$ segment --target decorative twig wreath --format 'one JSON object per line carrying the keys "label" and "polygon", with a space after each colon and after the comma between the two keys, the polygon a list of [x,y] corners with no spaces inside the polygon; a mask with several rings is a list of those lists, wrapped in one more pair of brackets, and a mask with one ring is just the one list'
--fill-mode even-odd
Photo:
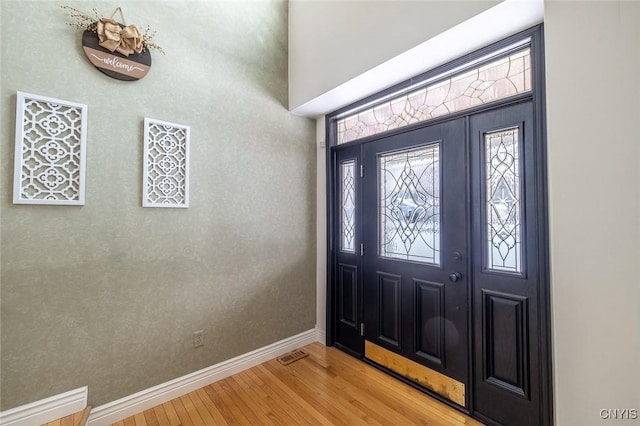
{"label": "decorative twig wreath", "polygon": [[[144,77],[149,72],[151,65],[151,57],[149,49],[153,48],[164,54],[164,50],[154,42],[155,33],[148,26],[142,34],[135,24],[127,25],[121,8],[117,6],[110,18],[104,18],[93,8],[94,17],[69,6],[61,6],[68,11],[75,22],[67,23],[71,27],[84,30],[82,38],[82,44],[85,54],[91,63],[99,70],[110,77],[127,81],[138,80]],[[119,12],[122,24],[113,18]]]}

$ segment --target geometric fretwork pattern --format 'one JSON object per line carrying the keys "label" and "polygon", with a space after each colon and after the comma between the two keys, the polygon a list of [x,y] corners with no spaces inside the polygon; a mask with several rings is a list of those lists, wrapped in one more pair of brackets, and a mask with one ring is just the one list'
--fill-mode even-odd
{"label": "geometric fretwork pattern", "polygon": [[47,204],[84,205],[85,163],[87,109],[86,105],[18,92],[17,97],[13,203],[18,204]]}
{"label": "geometric fretwork pattern", "polygon": [[379,156],[379,189],[380,199],[379,214],[380,256],[439,265],[440,261],[440,193],[439,144],[433,144],[428,146]]}
{"label": "geometric fretwork pattern", "polygon": [[513,272],[517,273],[522,272],[521,251],[521,176],[520,178],[518,127],[485,134],[486,188],[487,244],[487,268],[495,270]]}
{"label": "geometric fretwork pattern", "polygon": [[145,118],[145,136],[144,159],[143,188],[143,207],[176,207],[183,208],[188,207],[189,159],[189,126],[176,124]]}
{"label": "geometric fretwork pattern", "polygon": [[349,115],[337,121],[337,144],[340,144],[432,119],[486,104],[495,101],[531,91],[531,81],[530,48],[526,48],[480,66],[462,72],[446,78],[439,78],[418,89],[400,93],[373,106]]}
{"label": "geometric fretwork pattern", "polygon": [[341,250],[348,252],[355,252],[355,211],[356,207],[355,200],[355,160],[350,160],[340,163],[341,195]]}

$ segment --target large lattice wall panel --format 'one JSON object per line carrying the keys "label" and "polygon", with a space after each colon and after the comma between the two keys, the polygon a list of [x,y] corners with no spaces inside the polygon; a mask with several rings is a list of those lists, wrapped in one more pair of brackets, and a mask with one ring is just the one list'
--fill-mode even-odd
{"label": "large lattice wall panel", "polygon": [[13,203],[20,204],[85,205],[85,170],[87,123],[87,105],[20,92],[17,95]]}
{"label": "large lattice wall panel", "polygon": [[144,154],[143,177],[143,207],[163,207],[186,208],[189,204],[189,142],[190,128],[187,126],[146,118],[144,122]]}

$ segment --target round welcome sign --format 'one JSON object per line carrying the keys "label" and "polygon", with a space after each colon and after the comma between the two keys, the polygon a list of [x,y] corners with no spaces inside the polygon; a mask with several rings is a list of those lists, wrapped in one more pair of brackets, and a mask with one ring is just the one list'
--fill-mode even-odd
{"label": "round welcome sign", "polygon": [[82,44],[84,52],[91,63],[100,71],[108,76],[119,80],[130,81],[138,80],[146,76],[150,69],[151,65],[151,56],[149,50],[146,49],[140,53],[134,53],[127,56],[121,54],[116,51],[112,52],[104,48],[99,45],[99,36],[94,32],[85,29],[82,38]]}

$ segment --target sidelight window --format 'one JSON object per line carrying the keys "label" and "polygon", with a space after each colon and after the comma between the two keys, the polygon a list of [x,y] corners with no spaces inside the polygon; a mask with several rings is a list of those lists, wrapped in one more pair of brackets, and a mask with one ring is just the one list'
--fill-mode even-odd
{"label": "sidelight window", "polygon": [[521,181],[519,159],[519,130],[518,127],[489,133],[484,135],[486,174],[485,186],[487,245],[487,268],[495,270],[522,273],[521,248]]}
{"label": "sidelight window", "polygon": [[350,160],[340,163],[340,171],[341,193],[340,209],[341,229],[340,247],[342,251],[355,253],[355,160]]}

